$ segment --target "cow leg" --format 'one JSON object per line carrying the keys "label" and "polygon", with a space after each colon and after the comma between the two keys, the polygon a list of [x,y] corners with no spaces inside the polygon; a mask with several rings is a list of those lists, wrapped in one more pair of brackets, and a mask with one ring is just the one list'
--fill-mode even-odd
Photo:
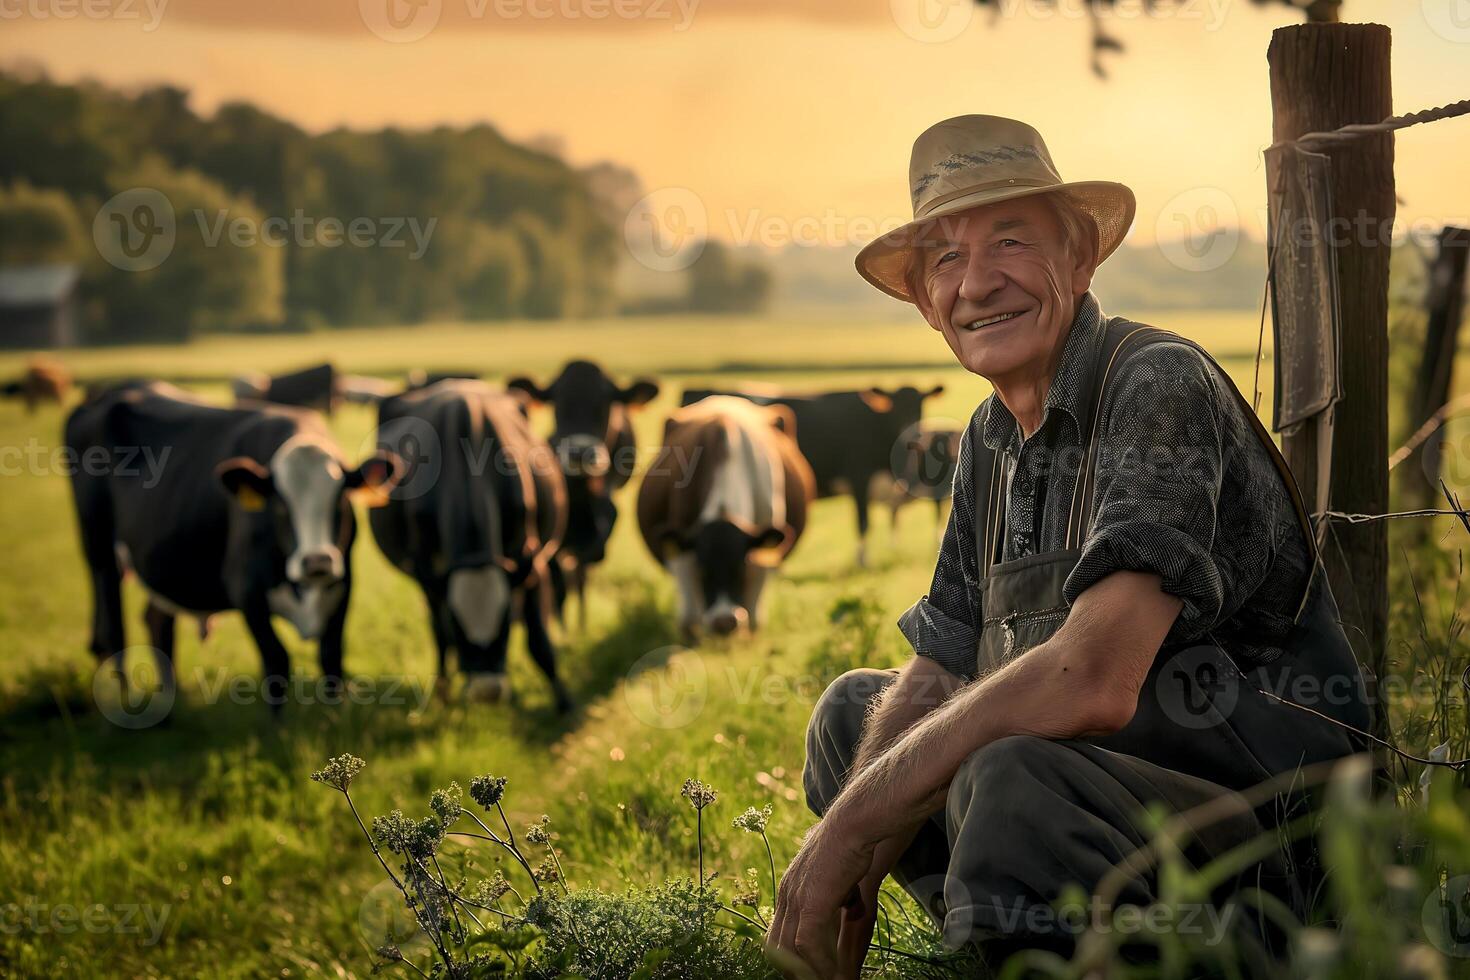
{"label": "cow leg", "polygon": [[855,503],[858,529],[858,542],[856,556],[856,562],[859,567],[866,567],[866,545],[869,522],[869,490],[866,481],[859,479],[853,479],[852,495]]}
{"label": "cow leg", "polygon": [[687,644],[694,644],[696,637],[696,628],[702,606],[702,591],[699,580],[697,561],[693,552],[684,551],[666,561],[666,566],[675,579],[677,594],[677,621],[681,639]]}
{"label": "cow leg", "polygon": [[176,684],[176,674],[174,660],[176,633],[176,616],[150,600],[144,614],[144,621],[149,633],[150,644],[153,649],[159,676],[159,682],[163,690],[172,691]]}
{"label": "cow leg", "polygon": [[342,594],[338,605],[326,623],[318,643],[319,663],[325,689],[329,697],[340,694],[344,676],[344,641],[345,625],[352,585],[350,574],[345,580]]}
{"label": "cow leg", "polygon": [[[110,503],[99,489],[79,482],[76,486],[78,516],[84,555],[91,573],[94,605],[90,650],[100,662],[121,654],[125,647],[125,632],[121,593],[122,575],[114,537]],[[121,674],[122,665],[120,659],[115,666]]]}
{"label": "cow leg", "polygon": [[585,633],[587,629],[587,606],[586,591],[587,577],[586,566],[579,562],[572,574],[572,585],[576,593],[578,609],[578,633]]}
{"label": "cow leg", "polygon": [[263,681],[266,701],[271,707],[273,715],[278,716],[286,701],[290,670],[289,657],[274,628],[266,599],[262,597],[257,601],[250,602],[245,609],[246,624],[259,650],[262,660],[264,675]]}
{"label": "cow leg", "polygon": [[557,673],[555,650],[547,626],[538,590],[549,586],[542,583],[535,592],[527,594],[523,603],[522,617],[526,628],[528,649],[534,662],[546,675],[551,685],[558,712],[565,713],[571,710],[572,702]]}
{"label": "cow leg", "polygon": [[449,692],[450,682],[448,671],[448,660],[450,652],[454,645],[455,632],[451,614],[446,598],[442,591],[429,587],[425,587],[425,596],[429,609],[430,619],[438,656],[438,671],[435,682],[436,693],[442,698],[447,698]]}
{"label": "cow leg", "polygon": [[890,538],[892,546],[897,547],[899,541],[898,526],[899,512],[904,502],[903,496],[897,490],[889,502],[890,516]]}

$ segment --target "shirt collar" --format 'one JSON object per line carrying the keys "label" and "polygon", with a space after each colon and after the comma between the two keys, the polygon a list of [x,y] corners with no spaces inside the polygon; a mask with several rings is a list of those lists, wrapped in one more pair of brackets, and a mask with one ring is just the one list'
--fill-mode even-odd
{"label": "shirt collar", "polygon": [[[1085,390],[1085,381],[1094,366],[1098,349],[1104,335],[1104,319],[1098,300],[1089,290],[1081,298],[1064,346],[1062,356],[1044,403],[1041,427],[1045,427],[1056,408],[1071,420],[1077,439],[1081,440],[1081,420],[1085,407],[1081,404]],[[992,450],[1003,450],[1014,455],[1014,446],[1020,443],[1020,430],[1013,415],[995,392],[986,399],[982,433],[983,442]]]}

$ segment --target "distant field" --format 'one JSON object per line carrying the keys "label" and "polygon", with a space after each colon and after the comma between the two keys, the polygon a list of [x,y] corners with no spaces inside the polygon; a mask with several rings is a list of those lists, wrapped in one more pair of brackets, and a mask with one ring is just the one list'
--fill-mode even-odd
{"label": "distant field", "polygon": [[[774,803],[773,840],[783,863],[809,822],[799,790],[804,722],[824,683],[848,662],[897,663],[904,649],[892,622],[928,585],[936,532],[932,508],[912,504],[893,537],[884,514],[875,513],[871,568],[855,569],[852,504],[846,498],[818,503],[808,535],[771,588],[769,628],[755,638],[672,652],[671,587],[637,539],[629,487],[608,561],[593,580],[589,628],[565,636],[560,663],[581,712],[558,719],[517,635],[510,656],[519,705],[497,708],[419,703],[433,675],[434,656],[422,601],[411,582],[388,566],[365,529],[353,557],[357,583],[348,628],[347,669],[386,692],[393,683],[407,704],[291,705],[278,725],[260,704],[236,704],[218,692],[232,677],[258,677],[260,662],[237,616],[225,615],[205,645],[186,627],[180,630],[181,693],[168,724],[142,731],[119,730],[99,715],[92,702],[93,665],[85,649],[90,602],[64,478],[45,465],[6,472],[0,523],[0,641],[8,667],[0,676],[0,874],[5,900],[48,906],[143,906],[164,919],[155,945],[130,932],[0,932],[0,973],[261,976],[366,976],[371,936],[360,925],[381,875],[335,797],[305,779],[329,755],[352,750],[370,764],[354,788],[368,815],[396,806],[420,814],[429,788],[489,772],[509,776],[512,820],[552,815],[573,883],[608,888],[693,872],[694,838],[678,784],[694,775],[722,790],[705,862],[726,877],[765,863],[759,843],[729,830],[729,819],[749,804]],[[568,358],[593,357],[626,381],[636,372],[667,379],[659,399],[636,417],[641,443],[649,446],[685,382],[750,379],[806,387],[943,382],[948,388],[928,413],[963,421],[989,389],[953,366],[941,338],[924,327],[815,321],[661,319],[349,330],[300,336],[213,338],[183,347],[69,351],[63,358],[84,379],[141,374],[192,381],[206,397],[224,398],[223,381],[244,370],[278,371],[329,358],[346,371],[399,376],[414,368],[479,370],[494,378],[525,371],[544,379]],[[1198,340],[1215,353],[1249,394],[1257,323],[1250,313],[1135,314]],[[50,406],[32,417],[10,402],[0,404],[0,447],[32,447],[43,461],[58,442],[63,412]],[[373,414],[349,405],[331,423],[351,456],[370,443]],[[828,611],[847,598],[864,600],[878,628],[872,639],[851,618],[834,626]],[[297,675],[316,677],[315,652],[283,629]],[[127,589],[131,641],[142,644],[140,592]],[[628,677],[634,668],[663,663],[673,653],[676,670]],[[24,356],[0,355],[0,377],[16,372]],[[1262,415],[1269,413],[1269,362],[1265,363]]]}

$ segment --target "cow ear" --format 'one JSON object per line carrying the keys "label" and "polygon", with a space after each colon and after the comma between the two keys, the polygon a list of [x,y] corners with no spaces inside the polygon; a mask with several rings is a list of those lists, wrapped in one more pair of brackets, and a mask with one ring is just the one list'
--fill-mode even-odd
{"label": "cow ear", "polygon": [[376,455],[366,460],[356,469],[345,474],[345,486],[354,498],[361,499],[370,507],[383,507],[389,502],[389,494],[403,477],[407,468],[401,457],[390,451],[380,449]]}
{"label": "cow ear", "polygon": [[226,489],[246,512],[259,512],[263,510],[267,499],[273,492],[273,480],[268,470],[257,461],[248,457],[236,457],[224,461],[215,468],[216,475]]}
{"label": "cow ear", "polygon": [[859,395],[863,402],[873,411],[880,414],[890,412],[894,404],[890,395],[877,388],[871,388],[860,392]]}
{"label": "cow ear", "polygon": [[938,384],[920,395],[921,400],[936,396],[942,394],[946,387],[942,384]]}
{"label": "cow ear", "polygon": [[659,393],[659,384],[647,379],[639,379],[627,388],[619,390],[618,400],[630,407],[641,406],[646,404],[656,398]]}
{"label": "cow ear", "polygon": [[506,381],[506,390],[523,392],[533,402],[538,404],[547,402],[551,400],[551,394],[549,390],[539,387],[530,378],[519,376]]}
{"label": "cow ear", "polygon": [[753,564],[767,568],[773,568],[779,565],[783,554],[783,550],[791,531],[789,526],[767,526],[756,531],[752,536],[752,544],[746,558]]}

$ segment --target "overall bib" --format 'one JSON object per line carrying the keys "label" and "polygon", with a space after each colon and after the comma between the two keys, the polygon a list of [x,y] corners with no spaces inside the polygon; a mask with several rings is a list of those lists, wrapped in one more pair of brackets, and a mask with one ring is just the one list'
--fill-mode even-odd
{"label": "overall bib", "polygon": [[[1282,643],[1283,655],[1266,665],[1243,671],[1210,634],[1188,644],[1163,645],[1155,661],[1132,723],[1113,735],[1086,740],[1093,744],[1240,790],[1297,767],[1362,751],[1362,740],[1336,725],[1263,696],[1262,688],[1285,698],[1305,691],[1313,709],[1363,731],[1370,723],[1364,684],[1321,567],[1310,519],[1290,469],[1248,402],[1221,369],[1221,377],[1234,394],[1286,485],[1309,549],[1311,571],[1290,632]],[[1075,476],[1065,548],[1002,562],[1010,472],[1006,455],[977,441],[974,455],[976,552],[984,620],[976,651],[979,673],[992,671],[1051,638],[1069,614],[1062,587],[1078,561],[1092,513],[1099,423],[1106,405],[1109,381],[1127,357],[1152,342],[1186,343],[1215,363],[1199,345],[1168,331],[1116,317],[1109,321],[1097,362],[1084,384],[1084,403],[1091,413],[1078,421],[1084,440],[1082,461]]]}

